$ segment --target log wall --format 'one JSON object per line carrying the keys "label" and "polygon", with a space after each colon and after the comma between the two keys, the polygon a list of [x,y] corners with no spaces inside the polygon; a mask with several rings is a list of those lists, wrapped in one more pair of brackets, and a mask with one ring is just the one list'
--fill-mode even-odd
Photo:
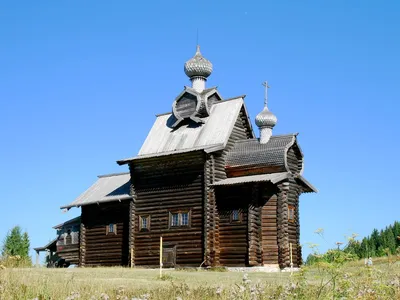
{"label": "log wall", "polygon": [[59,257],[64,259],[71,264],[75,264],[78,265],[79,263],[79,244],[69,244],[71,245],[57,246],[57,251],[56,253]]}
{"label": "log wall", "polygon": [[[132,182],[135,193],[133,214],[134,220],[132,224],[134,232],[134,262],[136,266],[159,266],[159,241],[162,234],[164,246],[176,247],[176,266],[199,266],[203,261],[203,219],[204,171],[205,157],[201,151],[189,153],[136,161],[130,166],[133,176]],[[190,211],[189,227],[170,227],[169,218],[169,213],[179,211]],[[141,231],[139,227],[139,220],[140,216],[150,216],[150,231]]]}
{"label": "log wall", "polygon": [[270,198],[269,195],[263,195],[266,202],[262,209],[262,236],[263,258],[263,264],[278,264],[278,252],[277,229],[277,197],[278,196],[274,195]]}
{"label": "log wall", "polygon": [[302,166],[303,158],[301,153],[296,143],[292,147],[290,147],[287,153],[287,162],[289,170],[293,173],[296,174],[300,173],[301,169],[302,171]]}
{"label": "log wall", "polygon": [[79,260],[80,228],[80,220],[79,222],[69,223],[65,225],[60,228],[57,228],[58,239],[56,244],[57,246],[56,253],[59,257],[64,259],[68,262],[72,264],[79,264]]}
{"label": "log wall", "polygon": [[[225,265],[220,261],[221,249],[220,220],[220,215],[218,211],[217,201],[214,189],[208,186],[213,183],[227,178],[225,168],[226,154],[234,147],[234,143],[238,140],[252,137],[252,133],[248,125],[248,121],[243,107],[242,107],[231,134],[225,149],[207,157],[206,169],[208,168],[205,173],[206,192],[204,217],[205,227],[205,261],[206,265],[211,265],[215,266],[220,264]],[[225,224],[226,226],[226,220],[224,220]],[[223,212],[224,214],[228,212]]]}
{"label": "log wall", "polygon": [[[249,203],[251,202],[252,192],[249,187],[235,186],[228,186],[230,187],[218,189],[216,194],[217,198],[217,206],[219,217],[219,233],[220,261],[221,265],[228,266],[247,266],[249,262],[248,255],[248,239],[247,239],[249,227],[248,220],[248,211]],[[231,222],[231,215],[233,210],[239,210],[241,218],[240,222]]]}
{"label": "log wall", "polygon": [[[84,244],[81,244],[81,265],[90,266],[105,266],[128,265],[129,217],[129,212],[130,200],[126,200],[121,202],[114,202],[82,206],[82,223],[84,226],[82,235]],[[107,234],[107,226],[110,224],[116,224],[116,234],[112,233]]]}
{"label": "log wall", "polygon": [[289,183],[288,201],[288,205],[294,206],[295,212],[294,217],[295,217],[293,221],[288,221],[288,229],[289,243],[292,243],[292,254],[293,266],[297,267],[302,264],[301,252],[300,239],[300,233],[299,210],[299,202],[300,188],[294,180],[290,180]]}
{"label": "log wall", "polygon": [[247,234],[248,242],[248,262],[249,266],[258,266],[262,265],[262,223],[261,216],[262,207],[260,204],[260,192],[258,184],[254,184],[251,189],[251,197],[250,202],[248,205],[248,230]]}

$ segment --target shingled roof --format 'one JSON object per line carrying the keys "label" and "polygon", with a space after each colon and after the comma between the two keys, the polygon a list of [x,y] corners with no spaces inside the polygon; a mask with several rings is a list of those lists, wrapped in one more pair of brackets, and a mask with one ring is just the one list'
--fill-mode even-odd
{"label": "shingled roof", "polygon": [[229,168],[247,166],[254,166],[265,165],[271,167],[280,167],[288,172],[289,170],[285,167],[286,159],[285,159],[287,150],[295,143],[297,134],[289,134],[283,135],[272,136],[267,144],[262,144],[256,139],[239,140],[235,144],[233,149],[228,153],[226,161],[226,167]]}
{"label": "shingled roof", "polygon": [[66,208],[77,207],[96,203],[100,203],[109,202],[128,199],[132,198],[130,195],[130,173],[120,173],[118,174],[111,174],[98,176],[98,180],[89,188],[71,203],[67,205],[61,207],[61,209]]}

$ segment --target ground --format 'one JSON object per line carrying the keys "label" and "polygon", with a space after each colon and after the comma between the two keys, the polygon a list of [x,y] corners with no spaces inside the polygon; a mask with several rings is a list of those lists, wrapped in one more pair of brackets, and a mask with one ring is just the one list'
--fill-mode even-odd
{"label": "ground", "polygon": [[76,268],[62,269],[28,268],[0,269],[0,299],[111,299],[229,299],[355,299],[400,299],[400,264],[398,260],[381,259],[376,261],[372,267],[366,267],[363,261],[348,263],[343,266],[327,264],[306,268],[292,274],[288,272],[267,273],[257,272],[222,272],[218,270],[211,271],[185,270],[165,270],[160,280],[158,270],[119,268]]}

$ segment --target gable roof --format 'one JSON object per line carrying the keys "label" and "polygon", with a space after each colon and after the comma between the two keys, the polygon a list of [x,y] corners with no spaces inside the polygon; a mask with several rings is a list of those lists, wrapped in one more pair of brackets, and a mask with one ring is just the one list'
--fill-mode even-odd
{"label": "gable roof", "polygon": [[262,165],[283,167],[284,169],[288,170],[285,159],[287,150],[295,143],[297,134],[289,134],[283,135],[272,136],[266,144],[261,144],[257,139],[237,140],[233,149],[227,154],[226,165],[227,168],[246,166],[255,166]]}
{"label": "gable roof", "polygon": [[97,203],[101,203],[122,200],[133,198],[130,195],[130,173],[120,173],[118,174],[111,174],[98,176],[97,181],[70,204],[61,207],[61,209],[66,208],[77,207]]}
{"label": "gable roof", "polygon": [[224,149],[230,136],[241,109],[244,105],[243,96],[228,100],[224,100],[215,104],[211,107],[210,116],[203,118],[204,124],[198,125],[191,122],[182,125],[175,129],[171,127],[176,120],[172,113],[160,115],[158,115],[148,135],[139,152],[138,156],[122,160],[117,161],[118,164],[123,164],[138,159],[199,150],[210,152]]}
{"label": "gable roof", "polygon": [[72,219],[66,221],[53,227],[54,229],[58,229],[62,228],[62,227],[70,224],[79,223],[81,222],[81,216],[77,216],[79,217],[76,217]]}

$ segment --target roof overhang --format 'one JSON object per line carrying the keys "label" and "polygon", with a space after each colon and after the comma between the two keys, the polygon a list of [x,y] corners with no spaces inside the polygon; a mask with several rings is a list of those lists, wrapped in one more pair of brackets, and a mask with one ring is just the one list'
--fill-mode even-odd
{"label": "roof overhang", "polygon": [[121,202],[123,200],[133,199],[133,196],[123,195],[119,196],[108,196],[98,200],[95,200],[93,201],[80,204],[75,204],[71,203],[70,205],[61,206],[60,209],[69,209],[73,207],[79,207],[92,204],[98,204],[110,202],[120,201]]}
{"label": "roof overhang", "polygon": [[58,229],[64,226],[69,224],[78,223],[78,221],[80,222],[81,217],[79,216],[74,218],[52,227],[54,228],[52,229]]}
{"label": "roof overhang", "polygon": [[295,177],[296,181],[297,181],[301,183],[303,187],[303,191],[306,192],[313,192],[317,193],[318,192],[317,188],[316,188],[310,183],[302,176],[300,175],[298,175]]}
{"label": "roof overhang", "polygon": [[289,172],[283,172],[279,173],[266,174],[256,175],[244,176],[228,178],[214,183],[213,186],[220,186],[235,185],[247,183],[260,182],[264,182],[268,181],[274,184],[286,179],[291,175]]}
{"label": "roof overhang", "polygon": [[53,247],[55,247],[57,242],[57,238],[51,241],[46,245],[42,247],[39,247],[33,249],[37,252],[45,251],[50,248]]}
{"label": "roof overhang", "polygon": [[128,164],[135,161],[146,159],[154,158],[158,157],[169,156],[177,154],[181,154],[199,151],[203,151],[206,153],[210,153],[222,150],[225,148],[225,144],[217,144],[212,146],[206,147],[201,147],[185,149],[180,150],[176,151],[170,151],[166,152],[156,153],[145,155],[140,155],[133,157],[125,159],[119,160],[118,159],[117,164],[121,165]]}
{"label": "roof overhang", "polygon": [[258,175],[254,175],[235,177],[228,178],[214,183],[213,186],[224,186],[244,184],[248,183],[265,182],[270,182],[276,184],[284,180],[292,178],[296,180],[303,188],[303,192],[313,192],[317,193],[319,191],[301,175],[294,175],[289,172],[279,172],[281,173],[262,174]]}
{"label": "roof overhang", "polygon": [[78,207],[93,204],[97,204],[109,202],[120,201],[134,198],[130,194],[130,173],[120,173],[118,174],[113,174],[98,176],[97,181],[77,198],[71,203],[67,205],[61,206],[61,209],[69,209],[73,207]]}

